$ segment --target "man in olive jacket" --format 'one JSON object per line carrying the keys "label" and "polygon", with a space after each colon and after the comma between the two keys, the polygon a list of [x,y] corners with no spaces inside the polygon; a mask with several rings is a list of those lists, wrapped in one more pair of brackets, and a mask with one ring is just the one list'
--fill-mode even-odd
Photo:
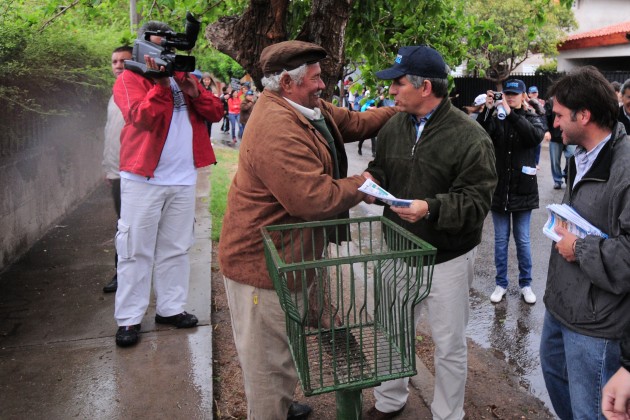
{"label": "man in olive jacket", "polygon": [[[397,111],[393,108],[384,108],[358,113],[334,106],[320,99],[319,94],[324,89],[319,62],[327,54],[319,45],[297,41],[286,41],[266,47],[261,54],[260,63],[265,76],[262,81],[265,87],[251,114],[240,149],[238,168],[230,188],[219,246],[219,260],[224,277],[236,347],[243,372],[249,419],[286,419],[297,383],[297,376],[288,345],[284,315],[266,267],[261,230],[264,226],[339,218],[366,197],[358,189],[366,179],[359,175],[347,177],[348,163],[343,143],[375,136],[381,126]],[[318,243],[313,252],[320,255],[324,244]],[[289,412],[289,418],[297,418]]]}
{"label": "man in olive jacket", "polygon": [[584,218],[608,235],[607,239],[593,235],[577,236],[562,227],[554,228],[563,239],[552,246],[544,301],[546,309],[540,345],[541,367],[550,399],[558,416],[563,419],[602,419],[599,397],[604,385],[620,366],[619,342],[630,323],[630,143],[623,127],[617,120],[617,98],[610,83],[592,65],[578,69],[559,80],[552,86],[550,95],[554,96],[554,125],[563,130],[563,143],[577,145],[576,152],[570,160],[567,172],[567,188],[562,202],[570,205]]}
{"label": "man in olive jacket", "polygon": [[[396,103],[403,111],[394,116],[379,132],[376,158],[368,167],[366,174],[398,198],[414,200],[409,208],[385,207],[384,215],[437,248],[436,261],[430,293],[426,300],[435,348],[435,380],[434,397],[431,407],[434,419],[462,419],[467,367],[467,348],[465,332],[469,313],[469,288],[473,279],[473,265],[477,247],[481,240],[483,224],[490,207],[492,195],[497,181],[494,152],[490,138],[481,126],[451,104],[448,97],[447,66],[438,52],[426,46],[402,47],[392,68],[376,73],[378,78],[392,80],[390,91],[395,97]],[[392,418],[403,410],[408,396],[408,378],[386,382],[375,389],[376,405],[369,410],[364,418],[377,419]],[[419,318],[420,305],[415,308],[416,322]]]}

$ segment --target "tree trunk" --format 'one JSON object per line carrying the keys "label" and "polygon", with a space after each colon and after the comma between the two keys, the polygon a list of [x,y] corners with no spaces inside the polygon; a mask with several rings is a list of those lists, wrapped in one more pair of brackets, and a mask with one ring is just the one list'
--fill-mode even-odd
{"label": "tree trunk", "polygon": [[322,46],[328,51],[328,57],[320,63],[322,68],[322,79],[326,86],[323,97],[331,100],[337,82],[343,78],[343,70],[345,59],[344,49],[345,45],[345,34],[352,7],[353,0],[313,0],[311,8],[311,13],[304,25],[297,39],[312,42]]}
{"label": "tree trunk", "polygon": [[[264,48],[275,43],[287,40],[286,23],[289,0],[250,0],[250,5],[242,16],[234,16],[224,17],[207,27],[205,34],[208,41],[218,50],[234,59],[251,75],[258,89],[262,90],[261,80],[262,72],[258,62],[261,53]],[[296,39],[315,43],[325,48],[329,55],[322,63],[322,78],[326,85],[323,97],[331,98],[336,83],[342,76],[344,57],[345,32],[353,0],[313,0],[310,14]]]}

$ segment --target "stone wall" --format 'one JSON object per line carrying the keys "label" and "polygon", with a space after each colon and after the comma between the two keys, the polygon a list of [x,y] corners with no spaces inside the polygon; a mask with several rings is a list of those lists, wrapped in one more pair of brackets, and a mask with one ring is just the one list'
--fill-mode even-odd
{"label": "stone wall", "polygon": [[101,166],[103,141],[103,130],[106,114],[105,104],[84,109],[80,115],[53,118],[47,122],[43,138],[28,141],[29,147],[0,158],[0,225],[2,233],[0,237],[0,270],[15,260],[33,245],[49,229],[61,218],[84,198],[103,178]]}

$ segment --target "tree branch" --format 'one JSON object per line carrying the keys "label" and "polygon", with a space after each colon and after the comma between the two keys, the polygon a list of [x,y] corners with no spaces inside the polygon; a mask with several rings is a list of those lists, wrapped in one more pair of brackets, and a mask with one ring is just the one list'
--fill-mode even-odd
{"label": "tree branch", "polygon": [[38,31],[38,33],[40,33],[57,18],[62,15],[71,8],[77,5],[80,1],[81,0],[75,0],[72,4],[66,7],[61,10],[56,14],[46,21]]}

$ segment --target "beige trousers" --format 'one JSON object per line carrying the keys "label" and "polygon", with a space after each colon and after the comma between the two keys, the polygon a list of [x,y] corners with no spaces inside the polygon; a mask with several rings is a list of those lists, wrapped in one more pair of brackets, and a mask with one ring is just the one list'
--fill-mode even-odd
{"label": "beige trousers", "polygon": [[248,408],[248,420],[286,419],[289,407],[292,402],[298,379],[294,363],[289,349],[285,323],[285,315],[280,305],[275,289],[262,289],[239,283],[224,276],[224,282],[230,310],[234,339],[243,375]]}
{"label": "beige trousers", "polygon": [[[474,263],[477,247],[467,253],[450,261],[435,265],[433,274],[431,290],[428,297],[415,308],[415,320],[417,324],[422,305],[427,305],[429,321],[435,348],[434,358],[435,372],[434,398],[431,407],[433,419],[461,420],[464,416],[463,406],[467,371],[467,346],[465,334],[469,316],[469,291],[474,275]],[[409,377],[386,382],[375,388],[376,408],[382,412],[393,412],[403,407],[406,403],[409,394],[408,386]]]}

